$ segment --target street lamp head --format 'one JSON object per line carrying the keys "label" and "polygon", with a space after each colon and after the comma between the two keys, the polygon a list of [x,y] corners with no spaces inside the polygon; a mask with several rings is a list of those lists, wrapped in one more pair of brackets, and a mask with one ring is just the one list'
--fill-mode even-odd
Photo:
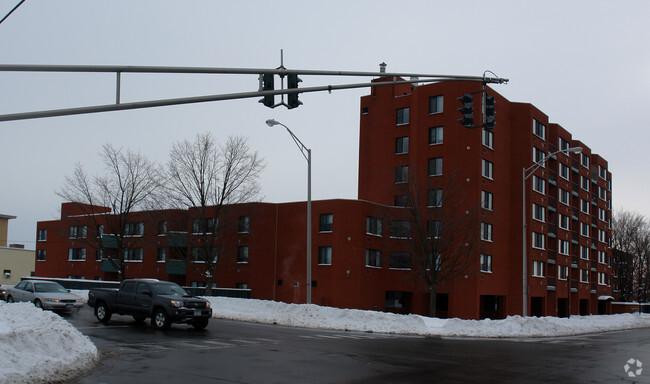
{"label": "street lamp head", "polygon": [[566,152],[578,153],[582,152],[583,148],[581,147],[572,147],[567,149]]}
{"label": "street lamp head", "polygon": [[270,127],[272,127],[276,125],[277,125],[281,124],[277,121],[273,119],[268,119],[267,121],[266,119],[266,124]]}

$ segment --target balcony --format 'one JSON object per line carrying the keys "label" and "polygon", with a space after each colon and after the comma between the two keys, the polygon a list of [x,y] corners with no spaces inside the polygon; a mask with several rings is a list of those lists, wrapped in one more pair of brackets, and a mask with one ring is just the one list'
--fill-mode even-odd
{"label": "balcony", "polygon": [[547,279],[547,290],[551,291],[555,291],[556,289],[556,277],[550,276],[548,276]]}
{"label": "balcony", "polygon": [[184,260],[168,259],[165,261],[166,267],[166,273],[169,275],[186,275],[186,265]]}

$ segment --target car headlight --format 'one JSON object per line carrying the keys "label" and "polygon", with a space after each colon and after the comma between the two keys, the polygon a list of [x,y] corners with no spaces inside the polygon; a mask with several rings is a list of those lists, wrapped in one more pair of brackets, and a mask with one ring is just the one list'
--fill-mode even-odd
{"label": "car headlight", "polygon": [[50,298],[44,298],[44,301],[47,302],[53,302],[57,303],[61,300],[58,299]]}
{"label": "car headlight", "polygon": [[182,301],[172,300],[171,301],[171,305],[176,308],[179,308],[183,306],[183,302]]}
{"label": "car headlight", "polygon": [[210,308],[210,302],[208,301],[206,301],[206,305],[205,306],[206,308]]}

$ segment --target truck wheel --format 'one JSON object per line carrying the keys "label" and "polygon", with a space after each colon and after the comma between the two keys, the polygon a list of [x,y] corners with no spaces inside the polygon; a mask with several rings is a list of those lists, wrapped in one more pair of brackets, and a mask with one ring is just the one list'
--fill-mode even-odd
{"label": "truck wheel", "polygon": [[105,303],[101,302],[100,302],[95,305],[95,315],[97,319],[101,322],[106,323],[110,320],[112,314],[110,310],[108,308]]}
{"label": "truck wheel", "polygon": [[200,330],[204,329],[207,327],[209,320],[207,319],[201,319],[193,322],[192,325],[195,329]]}
{"label": "truck wheel", "polygon": [[155,327],[162,330],[168,329],[171,325],[171,321],[170,321],[169,317],[164,309],[157,309],[154,313],[153,317],[152,318],[152,322]]}
{"label": "truck wheel", "polygon": [[8,296],[6,301],[9,303],[14,303],[14,300],[12,296],[10,295]]}

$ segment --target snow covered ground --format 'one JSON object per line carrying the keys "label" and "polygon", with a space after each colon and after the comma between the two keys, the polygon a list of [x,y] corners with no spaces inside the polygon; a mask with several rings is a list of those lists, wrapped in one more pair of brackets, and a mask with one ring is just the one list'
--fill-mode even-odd
{"label": "snow covered ground", "polygon": [[[547,337],[573,335],[633,328],[650,327],[650,315],[626,314],[602,316],[573,316],[569,319],[550,317],[539,318],[515,316],[502,320],[470,320],[429,318],[416,315],[399,315],[381,312],[331,308],[314,305],[290,304],[269,301],[210,297],[210,301],[216,318],[255,322],[300,327],[415,335],[467,337]],[[98,352],[93,343],[69,323],[54,313],[37,309],[30,303],[7,304],[0,301],[0,383],[33,383],[57,381],[72,377],[92,367],[97,360]],[[87,298],[87,291],[72,291],[82,297]]]}
{"label": "snow covered ground", "polygon": [[430,318],[417,315],[400,315],[382,312],[335,308],[301,304],[288,304],[269,301],[211,297],[210,301],[214,312],[213,317],[228,319],[302,327],[415,335],[501,338],[514,337],[541,337],[564,336],[636,328],[650,327],[650,315],[627,314],[594,316],[572,316],[572,318],[511,316],[502,320],[470,320]]}

